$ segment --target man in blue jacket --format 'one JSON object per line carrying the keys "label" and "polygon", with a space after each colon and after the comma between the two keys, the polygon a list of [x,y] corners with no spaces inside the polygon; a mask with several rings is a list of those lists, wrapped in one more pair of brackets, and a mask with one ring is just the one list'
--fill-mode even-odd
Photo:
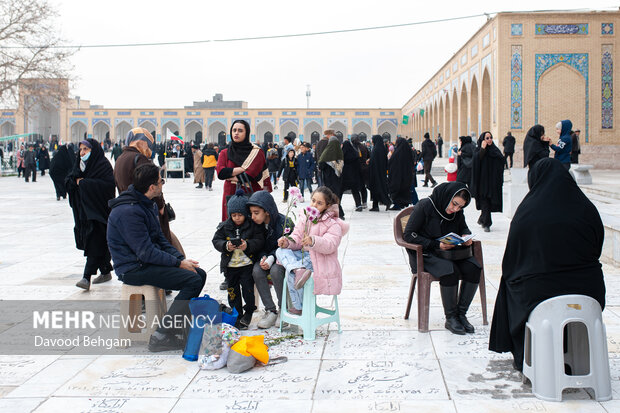
{"label": "man in blue jacket", "polygon": [[314,173],[315,165],[315,161],[313,156],[311,152],[311,146],[309,142],[304,142],[300,148],[301,152],[297,157],[298,163],[298,173],[299,187],[303,198],[305,186],[307,185],[310,196],[312,193],[312,178]]}
{"label": "man in blue jacket", "polygon": [[569,171],[571,164],[572,140],[571,134],[572,130],[572,122],[569,120],[563,120],[556,124],[556,131],[559,135],[559,139],[557,145],[551,144],[550,146],[555,152],[554,158],[559,160],[564,166]]}
{"label": "man in blue jacket", "polygon": [[189,315],[188,303],[190,299],[199,296],[206,281],[206,272],[198,267],[198,261],[187,259],[168,242],[163,233],[159,223],[157,207],[153,199],[161,195],[164,182],[157,166],[150,163],[138,166],[134,172],[132,185],[109,203],[111,210],[108,220],[107,239],[116,274],[121,281],[129,285],[150,285],[169,290],[180,290],[159,326],[150,338],[148,348],[153,352],[182,349],[184,345],[183,340],[178,338],[176,334],[184,332],[171,327],[183,321],[184,317]]}
{"label": "man in blue jacket", "polygon": [[253,222],[265,228],[265,243],[263,249],[258,255],[259,261],[254,264],[253,273],[254,281],[266,311],[258,324],[258,328],[265,329],[274,325],[277,319],[278,311],[271,295],[268,275],[274,286],[278,300],[279,307],[287,304],[282,302],[282,292],[285,273],[284,267],[276,263],[275,252],[278,248],[277,241],[284,233],[286,227],[290,230],[286,233],[292,233],[294,225],[290,219],[285,223],[285,216],[278,211],[275,201],[270,193],[264,190],[255,192],[248,201],[247,205]]}

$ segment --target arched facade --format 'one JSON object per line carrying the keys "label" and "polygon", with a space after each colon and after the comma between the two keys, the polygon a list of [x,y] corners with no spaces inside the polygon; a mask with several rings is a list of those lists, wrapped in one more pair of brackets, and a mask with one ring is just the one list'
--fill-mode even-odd
{"label": "arched facade", "polygon": [[272,123],[265,121],[261,121],[256,127],[256,134],[255,132],[257,142],[264,142],[268,141],[269,135],[265,138],[265,134],[270,133],[270,138],[272,142],[275,134],[275,129]]}
{"label": "arched facade", "polygon": [[84,122],[80,121],[77,121],[72,124],[70,129],[71,131],[71,142],[77,143],[83,140],[87,137],[87,126]]}
{"label": "arched facade", "polygon": [[208,130],[207,142],[216,144],[214,143],[222,144],[220,134],[223,133],[224,135],[224,145],[226,141],[226,133],[227,135],[226,125],[219,121],[215,121],[209,125]]}
{"label": "arched facade", "polygon": [[192,120],[185,125],[185,133],[184,137],[189,141],[197,142],[197,138],[202,138],[202,132],[203,128],[201,124],[196,120]]}
{"label": "arched facade", "polygon": [[280,141],[292,131],[295,135],[296,138],[299,134],[298,125],[293,122],[289,120],[287,120],[280,125]]}
{"label": "arched facade", "polygon": [[104,141],[106,138],[110,137],[110,128],[108,124],[106,122],[102,121],[98,121],[93,127],[93,138],[100,142]]}

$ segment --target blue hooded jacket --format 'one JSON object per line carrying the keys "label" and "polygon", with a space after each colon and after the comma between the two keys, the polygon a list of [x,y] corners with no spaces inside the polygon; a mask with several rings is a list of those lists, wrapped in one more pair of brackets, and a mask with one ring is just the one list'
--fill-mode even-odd
{"label": "blue hooded jacket", "polygon": [[570,134],[572,127],[572,122],[569,120],[562,120],[561,123],[562,125],[560,137],[557,145],[550,145],[555,152],[554,158],[558,160],[562,163],[570,163],[572,159],[570,159],[572,148],[572,138]]}
{"label": "blue hooded jacket", "polygon": [[315,161],[313,156],[309,150],[305,153],[300,154],[297,156],[298,164],[298,171],[299,179],[308,179],[313,177],[315,166]]}
{"label": "blue hooded jacket", "polygon": [[123,192],[116,198],[109,201],[108,205],[112,209],[108,219],[107,232],[107,242],[114,265],[114,270],[121,281],[124,274],[146,264],[150,264],[177,268],[185,257],[173,247],[164,236],[159,221],[156,203],[130,185],[127,190]]}
{"label": "blue hooded jacket", "polygon": [[[275,202],[272,196],[269,192],[264,190],[253,193],[247,203],[247,207],[254,206],[258,206],[270,214],[270,221],[268,225],[264,225],[265,229],[265,243],[262,251],[257,254],[259,258],[272,255],[275,256],[275,253],[278,247],[277,242],[278,240],[283,234],[285,220],[285,216],[279,212]],[[294,225],[291,219],[289,218],[287,226],[291,228],[291,234],[293,230]]]}

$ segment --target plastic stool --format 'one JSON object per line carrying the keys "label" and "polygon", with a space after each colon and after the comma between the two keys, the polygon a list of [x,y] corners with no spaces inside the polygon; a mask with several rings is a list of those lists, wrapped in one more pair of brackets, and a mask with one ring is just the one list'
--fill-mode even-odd
{"label": "plastic stool", "polygon": [[[161,318],[167,311],[166,299],[164,290],[150,285],[134,286],[123,283],[121,295],[121,320],[128,320],[127,326],[121,325],[119,332],[119,339],[129,339],[132,341],[148,341],[151,335],[156,330],[155,317]],[[143,297],[145,305],[145,316],[146,328],[142,329],[138,327],[143,323],[137,319],[142,313],[142,301]]]}
{"label": "plastic stool", "polygon": [[[593,388],[597,402],[610,400],[612,396],[606,332],[603,322],[600,304],[592,297],[581,295],[564,295],[549,299],[537,305],[530,315],[525,329],[523,375],[531,380],[533,393],[537,398],[548,401],[562,401],[562,391],[566,388]],[[570,367],[572,375],[565,374],[565,366]]]}
{"label": "plastic stool", "polygon": [[[288,306],[284,305],[280,313],[280,326],[279,331],[282,332],[282,326],[284,322],[300,326],[303,330],[304,340],[315,340],[316,336],[316,328],[321,325],[336,322],[338,326],[338,333],[342,332],[340,324],[338,304],[338,300],[336,295],[332,296],[336,307],[332,310],[321,307],[316,304],[316,297],[313,292],[314,288],[314,283],[311,276],[304,286],[302,315],[295,315],[288,312]],[[283,285],[282,299],[283,303],[287,303],[288,295],[287,279],[285,277]],[[320,312],[329,315],[326,317],[316,317]]]}

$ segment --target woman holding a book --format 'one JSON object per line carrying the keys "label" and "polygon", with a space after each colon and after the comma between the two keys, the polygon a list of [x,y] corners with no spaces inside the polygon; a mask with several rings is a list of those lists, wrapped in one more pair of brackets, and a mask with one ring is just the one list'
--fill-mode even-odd
{"label": "woman holding a book", "polygon": [[[416,204],[405,228],[403,236],[406,242],[423,246],[424,270],[439,278],[442,302],[446,318],[445,327],[454,334],[474,333],[474,328],[466,318],[466,313],[477,290],[481,272],[480,264],[473,257],[471,245],[472,244],[471,233],[465,221],[463,210],[471,201],[471,194],[464,183],[451,182],[441,184],[435,188],[429,197],[421,200]],[[412,271],[416,271],[416,255],[408,250]]]}

